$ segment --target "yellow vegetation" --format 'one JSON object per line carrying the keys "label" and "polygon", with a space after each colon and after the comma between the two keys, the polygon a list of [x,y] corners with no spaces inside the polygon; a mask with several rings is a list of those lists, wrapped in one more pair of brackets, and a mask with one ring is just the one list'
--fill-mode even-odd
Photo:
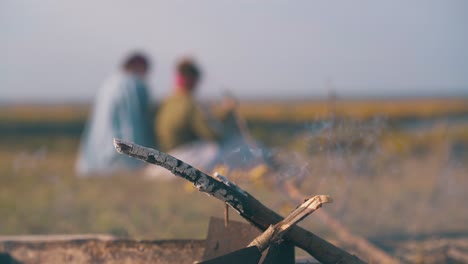
{"label": "yellow vegetation", "polygon": [[419,118],[451,114],[468,113],[468,98],[460,99],[422,99],[388,100],[346,100],[333,102],[321,101],[287,102],[267,102],[263,103],[255,102],[250,102],[242,103],[240,107],[240,111],[242,115],[249,119],[258,119],[272,121],[284,120],[291,121],[303,121],[326,118],[333,114],[342,117],[350,117],[356,119],[366,119],[375,116],[384,116],[392,118],[407,117],[415,117]]}

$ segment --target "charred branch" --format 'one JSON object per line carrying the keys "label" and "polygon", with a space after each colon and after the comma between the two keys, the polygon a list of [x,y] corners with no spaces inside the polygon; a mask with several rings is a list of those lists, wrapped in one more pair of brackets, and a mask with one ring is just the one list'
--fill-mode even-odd
{"label": "charred branch", "polygon": [[[172,172],[175,175],[183,178],[193,183],[198,190],[227,203],[245,219],[255,226],[263,231],[269,227],[283,220],[280,215],[265,206],[251,195],[244,191],[240,191],[224,183],[217,180],[186,163],[175,158],[163,152],[138,145],[130,142],[114,139],[114,146],[118,152],[165,168]],[[326,264],[330,263],[365,263],[358,258],[342,249],[335,246],[314,234],[298,226],[292,226],[285,236],[286,239],[290,240],[297,246],[305,250],[315,258],[321,262]]]}

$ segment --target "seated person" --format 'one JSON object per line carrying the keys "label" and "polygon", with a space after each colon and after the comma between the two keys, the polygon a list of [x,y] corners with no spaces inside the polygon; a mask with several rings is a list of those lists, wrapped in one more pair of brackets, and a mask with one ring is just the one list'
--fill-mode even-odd
{"label": "seated person", "polygon": [[[194,97],[201,74],[199,69],[195,62],[189,59],[183,59],[177,64],[174,90],[172,95],[162,102],[157,115],[156,123],[157,141],[162,151],[167,152],[171,155],[207,172],[211,172],[215,169],[220,169],[220,167],[229,168],[249,169],[263,162],[260,156],[264,153],[258,153],[260,148],[246,142],[245,137],[240,131],[238,116],[234,113],[238,102],[231,96],[226,96],[219,107],[219,118],[211,118],[201,110]],[[148,179],[168,180],[173,179],[172,173],[163,168],[155,166],[149,166],[145,172]]]}
{"label": "seated person", "polygon": [[231,133],[236,130],[236,123],[233,111],[235,103],[225,103],[218,120],[211,119],[203,112],[195,101],[194,94],[201,76],[201,72],[195,62],[189,59],[183,59],[177,64],[176,71],[175,84],[173,94],[163,101],[158,112],[156,122],[156,133],[161,150],[165,151],[169,151],[177,147],[198,141],[220,141],[229,137]]}
{"label": "seated person", "polygon": [[149,60],[141,54],[133,54],[126,59],[120,70],[105,82],[98,92],[91,117],[87,124],[81,141],[76,169],[79,175],[98,174],[108,174],[123,169],[132,169],[139,168],[144,163],[117,153],[113,145],[113,138],[118,138],[134,142],[138,144],[154,148],[154,135],[150,110],[148,89],[145,80],[149,67]]}

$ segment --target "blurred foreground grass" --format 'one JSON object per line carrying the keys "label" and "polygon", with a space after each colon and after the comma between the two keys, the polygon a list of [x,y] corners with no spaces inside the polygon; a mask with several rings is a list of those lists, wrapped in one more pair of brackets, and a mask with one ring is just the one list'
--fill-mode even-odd
{"label": "blurred foreground grass", "polygon": [[[110,177],[96,177],[80,178],[74,175],[75,150],[79,142],[75,139],[63,138],[37,138],[31,142],[19,139],[18,143],[10,142],[4,143],[0,153],[0,234],[43,234],[66,233],[110,233],[118,236],[153,239],[190,238],[205,238],[210,215],[223,217],[224,203],[186,187],[186,181],[177,178],[173,181],[161,181],[147,180],[137,172],[133,175],[114,175]],[[266,190],[255,192],[258,197],[265,196]],[[232,215],[233,219],[241,220],[239,216]]]}
{"label": "blurred foreground grass", "polygon": [[[273,154],[287,160],[284,177],[291,177],[298,181],[305,194],[331,194],[336,202],[323,208],[338,218],[355,233],[375,239],[386,237],[455,234],[468,234],[468,206],[465,202],[468,198],[468,131],[466,105],[455,102],[451,107],[434,107],[415,104],[416,109],[437,109],[429,115],[443,118],[417,125],[425,118],[423,114],[414,116],[423,110],[398,109],[398,119],[410,115],[417,126],[396,125],[387,119],[374,118],[369,114],[367,122],[357,118],[330,118],[309,116],[307,120],[285,129],[287,123],[272,124],[268,116],[264,116],[258,121],[257,110],[251,110],[249,123],[255,137],[267,145]],[[74,175],[74,162],[79,139],[77,135],[9,133],[0,139],[0,234],[103,233],[149,239],[182,238],[205,238],[209,216],[223,217],[223,203],[200,193],[189,191],[184,180],[164,181],[147,180],[137,173],[133,175],[115,175],[108,177],[80,178]],[[44,120],[54,120],[58,123],[74,122],[86,116],[86,108],[44,108],[35,112],[34,107],[23,108],[16,106],[0,113],[1,122],[35,123]],[[261,201],[286,215],[293,207],[286,197],[265,185],[250,183],[248,179],[238,183]],[[311,216],[302,225],[325,237],[333,237],[333,233]],[[371,102],[367,111],[364,104],[359,104],[363,113],[375,113],[378,103]],[[447,115],[447,111],[463,118],[455,123],[443,117]],[[296,106],[284,104],[291,110]],[[297,115],[306,115],[299,109]],[[233,213],[233,219],[241,219]],[[45,111],[52,114],[41,115]]]}
{"label": "blurred foreground grass", "polygon": [[[63,149],[60,145],[49,149],[45,143],[43,152],[25,147],[15,154],[2,152],[0,158],[0,233],[5,234],[87,233],[110,233],[116,235],[156,239],[178,237],[203,237],[207,216],[213,214],[222,215],[222,204],[200,194],[181,191],[183,185],[182,180],[169,182],[146,181],[139,175],[115,175],[111,177],[77,178],[73,172],[77,140],[62,139]],[[198,201],[198,205],[192,201]]]}

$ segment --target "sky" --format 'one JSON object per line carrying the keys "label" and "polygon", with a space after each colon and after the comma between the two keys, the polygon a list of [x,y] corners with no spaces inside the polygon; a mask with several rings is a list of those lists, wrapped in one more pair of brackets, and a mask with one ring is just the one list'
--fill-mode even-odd
{"label": "sky", "polygon": [[123,58],[131,51],[142,50],[151,56],[154,66],[149,82],[153,97],[159,99],[170,93],[173,81],[173,68],[176,60],[182,56],[194,56],[202,67],[204,75],[199,94],[203,98],[217,98],[227,89],[241,98],[306,98],[325,97],[332,90],[342,97],[427,96],[468,96],[468,0],[357,0],[353,1],[313,0],[199,0],[195,1],[91,0],[0,0],[0,102],[63,102],[92,100],[102,82],[117,69]]}

